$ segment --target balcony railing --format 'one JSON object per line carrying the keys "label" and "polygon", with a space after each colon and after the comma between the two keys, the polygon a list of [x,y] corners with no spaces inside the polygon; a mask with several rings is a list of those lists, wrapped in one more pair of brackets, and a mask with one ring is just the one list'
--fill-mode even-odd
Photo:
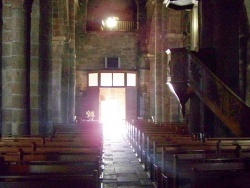
{"label": "balcony railing", "polygon": [[137,27],[137,26],[136,22],[130,21],[117,21],[117,23],[116,27],[112,28],[112,29],[104,27],[103,28],[104,31],[116,31],[131,32],[136,31]]}

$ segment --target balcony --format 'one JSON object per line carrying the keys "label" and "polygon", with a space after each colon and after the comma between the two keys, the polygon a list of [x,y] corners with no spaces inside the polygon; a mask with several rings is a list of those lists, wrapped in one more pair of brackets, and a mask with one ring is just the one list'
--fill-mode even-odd
{"label": "balcony", "polygon": [[137,26],[136,22],[130,21],[116,21],[116,25],[115,26],[111,28],[103,26],[102,25],[102,30],[105,31],[114,31],[129,32],[133,32],[137,30]]}

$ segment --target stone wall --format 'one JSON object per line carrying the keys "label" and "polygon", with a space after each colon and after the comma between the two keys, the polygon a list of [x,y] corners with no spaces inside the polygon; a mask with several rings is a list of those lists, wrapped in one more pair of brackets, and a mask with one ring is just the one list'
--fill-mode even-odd
{"label": "stone wall", "polygon": [[138,62],[137,57],[138,50],[137,41],[137,36],[135,32],[90,32],[83,35],[77,39],[76,62],[76,116],[82,115],[82,108],[81,104],[83,104],[86,96],[83,95],[86,93],[88,71],[95,70],[105,70],[105,57],[120,57],[121,70],[135,70],[137,66]]}
{"label": "stone wall", "polygon": [[87,33],[78,38],[77,53],[77,64],[76,66],[77,70],[101,69],[104,69],[104,57],[120,57],[121,65],[121,69],[134,69],[137,65],[137,38],[136,33],[132,32],[114,32],[93,32]]}

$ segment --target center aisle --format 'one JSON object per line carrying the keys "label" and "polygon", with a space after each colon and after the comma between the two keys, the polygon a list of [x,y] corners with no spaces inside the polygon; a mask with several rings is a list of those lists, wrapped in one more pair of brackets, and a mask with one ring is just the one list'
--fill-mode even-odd
{"label": "center aisle", "polygon": [[143,168],[124,135],[121,134],[119,137],[113,138],[112,139],[112,135],[108,136],[104,134],[104,159],[103,184],[103,188],[154,188],[154,187],[151,181]]}

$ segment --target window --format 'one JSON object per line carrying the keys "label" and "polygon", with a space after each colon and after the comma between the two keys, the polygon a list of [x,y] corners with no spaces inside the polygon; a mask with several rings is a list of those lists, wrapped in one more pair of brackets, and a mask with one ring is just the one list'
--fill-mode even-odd
{"label": "window", "polygon": [[125,85],[124,80],[124,73],[113,73],[113,86],[124,86]]}
{"label": "window", "polygon": [[99,72],[97,73],[89,73],[88,76],[88,86],[95,86],[108,87],[106,86],[113,87],[121,87],[132,86],[136,86],[136,73],[115,72]]}
{"label": "window", "polygon": [[112,73],[101,73],[101,82],[100,86],[112,86]]}
{"label": "window", "polygon": [[105,57],[105,68],[110,69],[119,69],[120,67],[120,57]]}
{"label": "window", "polygon": [[89,73],[88,80],[88,85],[91,86],[98,86],[98,73]]}
{"label": "window", "polygon": [[127,73],[127,86],[136,86],[136,74],[134,73]]}

